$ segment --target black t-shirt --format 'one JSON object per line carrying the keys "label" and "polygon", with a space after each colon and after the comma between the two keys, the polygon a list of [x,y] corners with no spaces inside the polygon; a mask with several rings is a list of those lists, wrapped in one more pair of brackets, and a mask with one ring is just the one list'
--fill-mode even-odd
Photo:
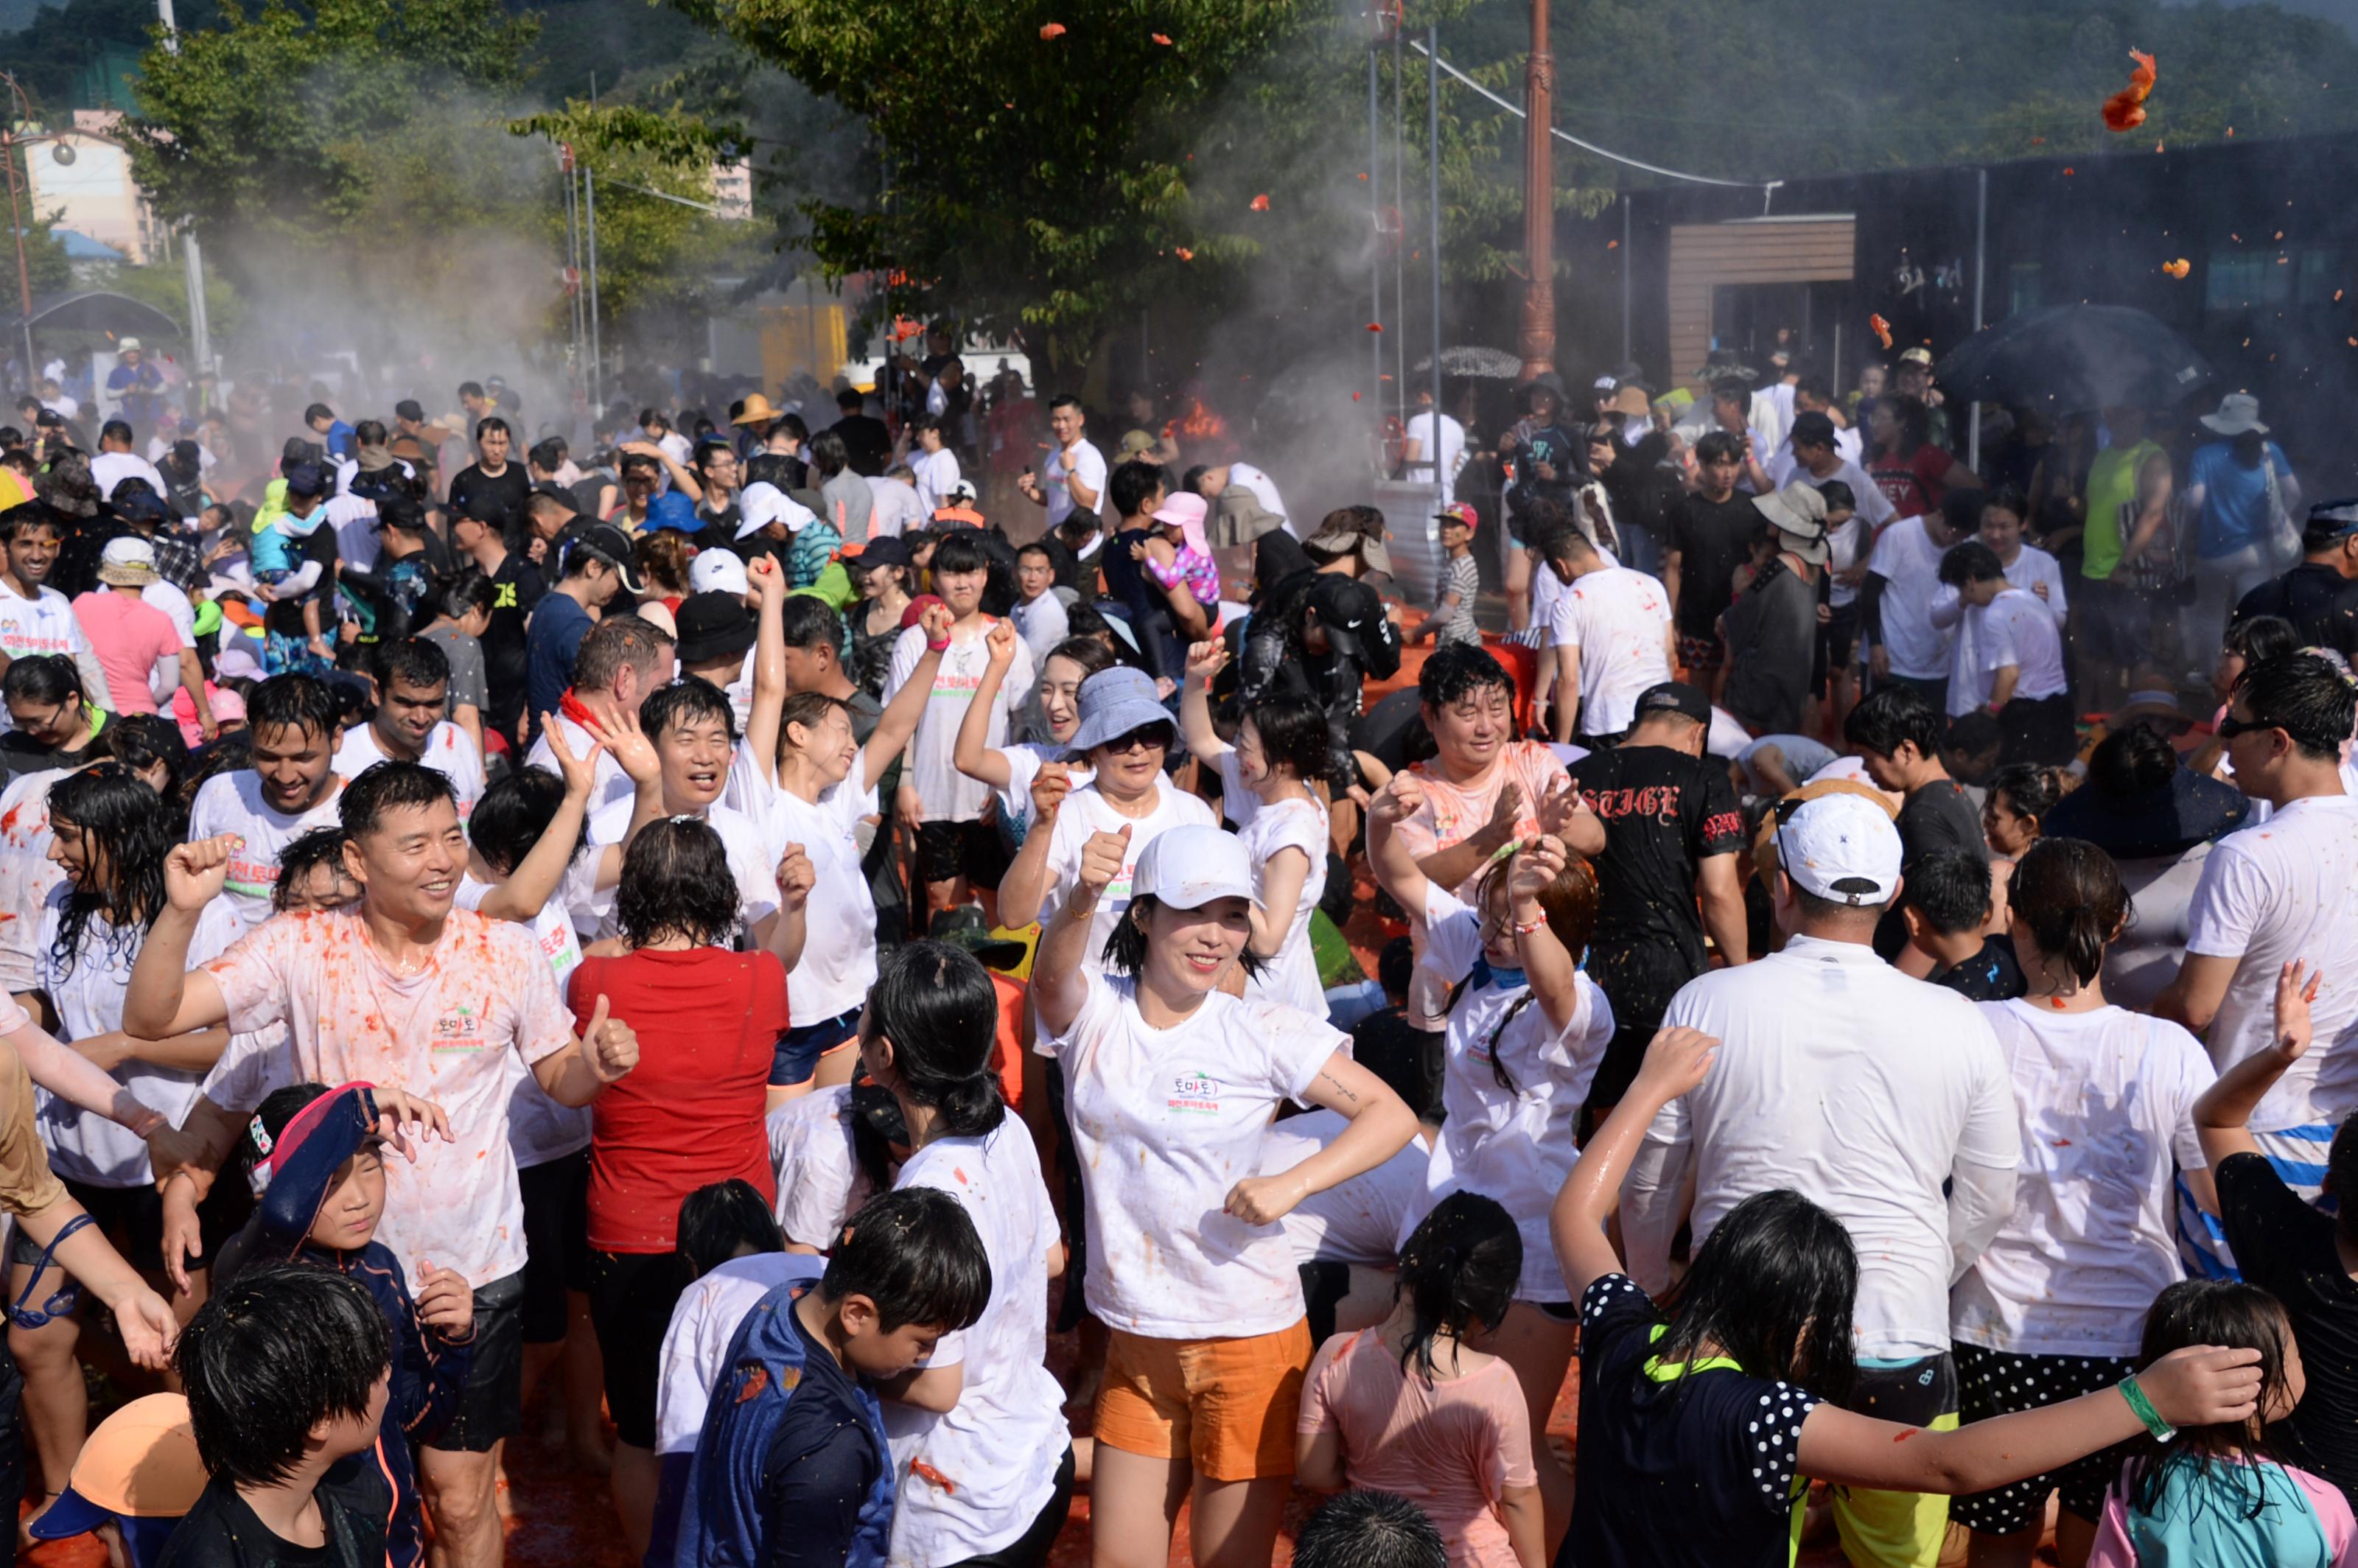
{"label": "black t-shirt", "polygon": [[853,471],[865,477],[880,477],[890,456],[892,442],[888,428],[882,420],[861,413],[840,417],[831,428],[844,441],[849,466]]}
{"label": "black t-shirt", "polygon": [[1626,1275],[1606,1274],[1584,1292],[1578,1442],[1574,1453],[1576,1508],[1554,1568],[1783,1568],[1790,1562],[1795,1509],[1799,1436],[1817,1398],[1802,1389],[1705,1361],[1678,1376],[1650,1366],[1658,1315],[1653,1303]]}
{"label": "black t-shirt", "polygon": [[2291,622],[2301,644],[2330,646],[2348,658],[2358,657],[2358,581],[2346,579],[2330,567],[2304,561],[2285,574],[2251,590],[2237,604],[2232,620],[2236,623],[2259,615],[2278,616]]}
{"label": "black t-shirt", "polygon": [[479,493],[490,494],[498,501],[502,524],[520,519],[525,503],[531,492],[532,485],[523,465],[511,460],[497,477],[485,472],[478,463],[460,470],[451,480],[448,498],[449,509],[453,515],[463,515],[470,497]]}
{"label": "black t-shirt", "polygon": [[2266,1288],[2283,1304],[2301,1352],[2308,1390],[2288,1419],[2270,1433],[2287,1446],[2286,1459],[2332,1482],[2358,1503],[2358,1286],[2341,1262],[2336,1243],[2337,1220],[2302,1202],[2262,1155],[2242,1152],[2221,1162],[2214,1173],[2226,1240],[2246,1281]]}
{"label": "black t-shirt", "polygon": [[[1593,752],[1569,768],[1570,776],[1606,828],[1606,846],[1595,862],[1599,899],[1595,952],[1642,946],[1676,956],[1690,979],[1705,963],[1704,935],[1694,891],[1698,868],[1705,857],[1739,851],[1745,844],[1744,821],[1724,762],[1659,746],[1627,746]],[[1607,962],[1594,970],[1611,994]]]}
{"label": "black t-shirt", "polygon": [[522,712],[526,659],[526,617],[546,592],[541,572],[523,552],[511,550],[492,578],[494,595],[490,620],[481,638],[491,704],[488,719],[496,729],[507,730]]}
{"label": "black t-shirt", "polygon": [[[1963,786],[1952,779],[1942,778],[1919,787],[1906,796],[1896,820],[1903,851],[1902,880],[1923,855],[1955,850],[1970,851],[1986,862],[1989,855],[1978,814]],[[1907,930],[1896,900],[1878,924],[1873,943],[1877,954],[1890,962],[1907,943]]]}
{"label": "black t-shirt", "polygon": [[1927,977],[1931,983],[1950,989],[1974,1001],[1997,1001],[2013,1000],[2027,995],[2027,988],[2010,936],[2000,935],[1987,936],[1980,952],[1964,961]]}
{"label": "black t-shirt", "polygon": [[1671,514],[1670,548],[1680,555],[1680,588],[1675,611],[1676,630],[1684,636],[1715,638],[1717,618],[1731,606],[1734,572],[1749,560],[1751,546],[1768,526],[1750,496],[1738,490],[1725,502],[1714,503],[1696,492],[1686,495]]}
{"label": "black t-shirt", "polygon": [[173,1530],[157,1561],[157,1568],[380,1568],[386,1559],[384,1513],[370,1511],[340,1496],[336,1488],[323,1485],[314,1492],[326,1529],[326,1542],[321,1547],[307,1547],[287,1541],[267,1529],[227,1479],[213,1478]]}

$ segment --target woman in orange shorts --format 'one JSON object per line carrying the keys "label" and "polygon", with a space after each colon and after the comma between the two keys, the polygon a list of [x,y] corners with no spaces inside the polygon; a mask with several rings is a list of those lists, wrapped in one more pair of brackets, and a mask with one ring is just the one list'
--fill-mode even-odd
{"label": "woman in orange shorts", "polygon": [[[1061,1060],[1068,1087],[1068,1123],[1083,1169],[1089,1241],[1084,1288],[1090,1309],[1111,1331],[1105,1381],[1096,1410],[1091,1530],[1095,1568],[1163,1568],[1181,1498],[1192,1494],[1193,1560],[1204,1568],[1266,1568],[1292,1481],[1294,1426],[1311,1346],[1296,1269],[1277,1220],[1305,1197],[1382,1163],[1414,1134],[1414,1116],[1379,1079],[1347,1057],[1347,1036],[1294,1008],[1239,1000],[1217,989],[1236,964],[1259,965],[1247,949],[1253,874],[1240,839],[1212,827],[1183,826],[1158,835],[1137,860],[1129,905],[1107,946],[1102,976],[1085,960],[1095,906],[1127,859],[1128,834],[1095,833],[1083,849],[1076,886],[1044,935],[1032,985],[1044,1050]],[[1279,1102],[1289,1099],[1334,1110],[1351,1120],[1334,1141],[1287,1172],[1257,1177],[1260,1141]]]}

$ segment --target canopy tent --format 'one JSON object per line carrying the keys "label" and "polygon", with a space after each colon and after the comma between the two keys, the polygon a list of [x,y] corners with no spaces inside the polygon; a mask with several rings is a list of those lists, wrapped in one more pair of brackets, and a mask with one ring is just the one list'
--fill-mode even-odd
{"label": "canopy tent", "polygon": [[35,297],[29,318],[20,311],[10,311],[5,319],[8,328],[20,331],[27,327],[40,331],[72,330],[107,333],[114,336],[183,337],[183,326],[167,312],[131,296],[107,290],[77,290]]}

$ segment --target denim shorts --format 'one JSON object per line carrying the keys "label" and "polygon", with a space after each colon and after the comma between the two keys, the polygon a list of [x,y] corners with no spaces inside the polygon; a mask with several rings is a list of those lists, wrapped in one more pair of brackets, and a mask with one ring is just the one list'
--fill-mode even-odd
{"label": "denim shorts", "polygon": [[792,1028],[777,1040],[768,1083],[776,1087],[805,1083],[813,1077],[818,1059],[828,1050],[856,1037],[861,1009],[856,1006],[838,1016]]}

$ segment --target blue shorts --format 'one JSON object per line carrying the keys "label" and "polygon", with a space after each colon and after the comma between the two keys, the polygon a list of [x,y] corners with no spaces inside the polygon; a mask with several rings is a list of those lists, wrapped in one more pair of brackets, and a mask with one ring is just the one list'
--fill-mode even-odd
{"label": "blue shorts", "polygon": [[828,1050],[852,1040],[857,1034],[861,1009],[856,1006],[838,1016],[791,1029],[777,1041],[769,1082],[773,1087],[785,1087],[804,1083],[813,1078],[818,1059]]}

